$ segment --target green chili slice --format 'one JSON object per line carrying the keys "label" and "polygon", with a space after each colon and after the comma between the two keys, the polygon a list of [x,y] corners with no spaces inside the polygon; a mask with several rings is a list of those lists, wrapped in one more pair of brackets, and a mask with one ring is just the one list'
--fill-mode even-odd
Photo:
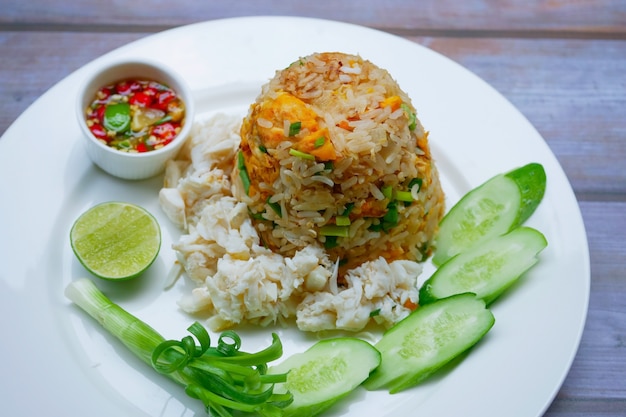
{"label": "green chili slice", "polygon": [[[131,144],[129,140],[127,139],[126,139],[116,143],[119,149],[129,149],[131,148]],[[114,143],[116,142],[111,142]]]}
{"label": "green chili slice", "polygon": [[131,120],[130,109],[130,103],[118,103],[116,104],[111,104],[106,106],[104,116],[103,125],[107,130],[119,133],[127,131],[130,127]]}

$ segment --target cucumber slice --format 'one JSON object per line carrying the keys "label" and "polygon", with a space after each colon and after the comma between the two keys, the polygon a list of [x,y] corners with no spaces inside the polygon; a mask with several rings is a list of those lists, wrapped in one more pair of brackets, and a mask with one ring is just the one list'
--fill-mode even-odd
{"label": "cucumber slice", "polygon": [[485,307],[485,303],[470,293],[465,293],[446,298],[421,307],[390,329],[375,346],[382,354],[382,363],[364,384],[366,389],[373,390],[385,387],[392,393],[396,393],[419,383],[477,343],[489,330],[495,322],[493,314]]}
{"label": "cucumber slice", "polygon": [[528,227],[519,227],[504,235],[496,237],[480,245],[461,253],[440,266],[428,280],[420,287],[419,300],[421,305],[456,294],[468,292],[474,293],[488,304],[494,300],[538,261],[537,255],[547,246],[547,242],[543,234],[536,230]]}
{"label": "cucumber slice", "polygon": [[293,394],[293,402],[284,409],[283,416],[311,417],[319,414],[347,395],[367,379],[373,369],[379,366],[381,359],[381,355],[371,344],[356,338],[340,337],[320,341],[304,352],[290,356],[280,364],[269,369],[269,373],[273,374],[289,372],[285,384],[275,384],[274,392],[281,393],[288,391]]}
{"label": "cucumber slice", "polygon": [[441,222],[435,244],[435,253],[433,257],[433,263],[438,266],[457,254],[462,252],[490,238],[506,233],[519,226],[529,218],[534,212],[544,196],[546,184],[546,175],[543,166],[537,163],[530,163],[507,173],[497,175],[469,192],[456,203],[444,217]]}

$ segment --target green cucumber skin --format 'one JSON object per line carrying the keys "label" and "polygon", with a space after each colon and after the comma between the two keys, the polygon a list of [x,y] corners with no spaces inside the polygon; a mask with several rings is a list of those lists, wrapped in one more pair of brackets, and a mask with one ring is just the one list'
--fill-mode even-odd
{"label": "green cucumber skin", "polygon": [[[538,254],[546,248],[548,243],[545,237],[541,232],[529,227],[521,226],[506,234],[492,239],[479,246],[475,247],[448,260],[435,271],[431,277],[424,282],[419,291],[419,304],[424,305],[458,293],[472,292],[485,301],[488,306],[533,266],[538,262]],[[459,279],[463,271],[473,271],[474,275],[469,275],[467,281],[463,282]],[[476,260],[494,253],[484,264],[475,264]]]}
{"label": "green cucumber skin", "polygon": [[[303,353],[290,356],[286,360],[270,369],[269,373],[281,373],[289,371],[292,376],[299,369],[304,369],[312,363],[316,366],[322,362],[327,365],[337,358],[344,364],[343,371],[334,372],[333,377],[340,375],[338,380],[332,381],[317,381],[319,385],[324,385],[319,389],[309,389],[305,392],[295,389],[289,389],[294,397],[294,401],[283,410],[283,417],[312,417],[318,415],[332,406],[350,393],[369,377],[372,371],[381,364],[381,354],[374,346],[363,340],[351,337],[339,337],[319,341]],[[290,388],[289,384],[294,382],[288,378],[286,385],[279,384],[275,385],[275,392],[280,392]],[[295,384],[310,381],[311,374],[307,374],[307,381],[296,381]]]}
{"label": "green cucumber skin", "polygon": [[516,223],[512,226],[510,230],[523,224],[535,211],[543,199],[545,192],[547,179],[544,167],[538,163],[530,163],[520,168],[515,169],[505,174],[505,176],[515,181],[519,188],[522,200]]}
{"label": "green cucumber skin", "polygon": [[[496,322],[491,311],[487,309],[484,302],[471,293],[465,293],[452,296],[418,308],[417,310],[390,329],[375,346],[382,354],[382,363],[364,384],[366,389],[371,390],[386,388],[393,394],[415,386],[478,343]],[[458,320],[457,325],[450,328],[442,328],[439,324],[444,323],[449,323]]]}
{"label": "green cucumber skin", "polygon": [[[455,255],[468,249],[492,237],[504,234],[523,224],[535,211],[545,195],[546,175],[543,166],[537,163],[530,163],[505,173],[497,175],[470,191],[457,202],[441,220],[438,235],[435,240],[435,252],[432,260],[434,265],[439,266]],[[477,225],[468,225],[463,214],[468,209],[467,205],[481,201],[502,200],[502,196],[489,195],[496,183],[503,183],[503,180],[510,181],[510,185],[506,185],[508,193],[517,192],[517,194],[508,196],[506,207],[502,208],[503,212],[488,219],[492,224],[488,225],[483,222]],[[461,233],[469,241],[463,242],[453,237],[457,233]],[[482,227],[486,229],[479,232],[477,227]]]}

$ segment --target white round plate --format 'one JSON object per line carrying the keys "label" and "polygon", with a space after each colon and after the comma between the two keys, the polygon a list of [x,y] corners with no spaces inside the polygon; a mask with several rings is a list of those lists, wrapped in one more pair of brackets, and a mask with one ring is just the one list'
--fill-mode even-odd
{"label": "white round plate", "polygon": [[[162,178],[133,182],[116,179],[99,170],[89,160],[82,145],[73,105],[78,86],[95,68],[122,56],[158,59],[182,73],[196,94],[198,110],[204,118],[221,111],[243,115],[264,84],[277,71],[303,55],[323,51],[354,52],[388,70],[411,97],[429,136],[450,207],[461,195],[494,175],[531,162],[543,163],[549,180],[544,201],[526,224],[543,231],[549,243],[539,262],[518,284],[492,306],[497,323],[483,341],[459,364],[413,388],[396,395],[359,389],[325,415],[346,416],[452,415],[526,417],[541,416],[561,386],[577,350],[587,312],[590,276],[587,240],[577,202],[563,170],[540,135],[512,105],[478,77],[448,59],[417,44],[376,30],[342,23],[303,18],[257,17],[213,21],[177,28],[139,40],[99,58],[59,82],[19,117],[0,140],[0,159],[2,214],[0,221],[0,286],[2,379],[3,414],[12,416],[67,415],[99,417],[204,416],[202,404],[185,396],[184,390],[129,354],[123,346],[65,298],[62,291],[70,281],[88,275],[71,253],[68,236],[73,221],[86,209],[102,201],[121,200],[139,204],[152,212],[162,224],[164,241],[159,258],[142,279],[121,283],[109,283],[92,278],[109,297],[169,338],[182,338],[193,319],[177,309],[176,301],[186,289],[184,280],[164,291],[165,278],[175,256],[169,245],[181,234],[162,213],[156,201]],[[255,350],[269,345],[271,331],[279,332],[287,355],[306,349],[315,339],[292,328],[242,330],[243,349]]]}

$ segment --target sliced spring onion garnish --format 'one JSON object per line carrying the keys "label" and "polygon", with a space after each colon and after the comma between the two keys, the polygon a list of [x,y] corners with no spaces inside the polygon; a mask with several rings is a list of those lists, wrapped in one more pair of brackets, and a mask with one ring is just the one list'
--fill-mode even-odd
{"label": "sliced spring onion garnish", "polygon": [[396,200],[406,202],[410,202],[414,201],[414,200],[410,191],[397,191],[396,190],[395,195]]}
{"label": "sliced spring onion garnish", "polygon": [[326,139],[322,135],[322,137],[317,138],[314,143],[314,148],[318,148],[324,145]]}
{"label": "sliced spring onion garnish", "polygon": [[385,214],[382,219],[383,221],[383,226],[384,230],[389,230],[387,229],[398,225],[399,215],[397,206],[398,205],[394,202],[388,204],[387,208],[387,212]]}
{"label": "sliced spring onion garnish", "polygon": [[382,231],[387,232],[394,227],[398,225],[399,219],[399,214],[397,206],[397,201],[391,201],[387,206],[387,211],[383,217],[379,219],[379,223],[374,223],[369,226],[368,230],[375,231]]}
{"label": "sliced spring onion garnish", "polygon": [[315,160],[315,158],[313,155],[294,149],[290,149],[289,152],[290,155],[304,159],[309,160]]}
{"label": "sliced spring onion garnish", "polygon": [[250,217],[256,220],[265,220],[263,216],[263,215],[265,212],[265,211],[257,213],[253,212],[248,206],[248,213]]}
{"label": "sliced spring onion garnish", "polygon": [[382,194],[391,201],[396,201],[410,202],[414,201],[409,188],[409,191],[396,190],[389,186],[383,186],[381,189]]}
{"label": "sliced spring onion garnish", "polygon": [[338,246],[337,237],[338,236],[325,236],[324,247],[327,249],[331,249]]}
{"label": "sliced spring onion garnish", "polygon": [[270,202],[271,197],[268,197],[267,201],[266,202],[269,207],[280,217],[282,217],[282,210],[280,204],[277,202]]}
{"label": "sliced spring onion garnish", "polygon": [[239,151],[237,161],[237,167],[239,171],[239,175],[243,185],[246,195],[249,195],[249,191],[251,183],[250,179],[245,163],[243,152]]}
{"label": "sliced spring onion garnish", "polygon": [[345,237],[349,237],[349,230],[350,230],[349,226],[341,226],[330,224],[329,225],[325,225],[320,228],[320,235],[325,236]]}
{"label": "sliced spring onion garnish", "polygon": [[355,206],[355,204],[354,202],[350,202],[345,205],[345,209],[341,215],[344,216],[349,216],[350,212],[351,213]]}
{"label": "sliced spring onion garnish", "polygon": [[300,132],[301,128],[301,122],[299,121],[294,122],[290,123],[289,128],[289,137],[297,135]]}
{"label": "sliced spring onion garnish", "polygon": [[341,216],[336,216],[335,220],[335,224],[338,226],[349,226],[351,223],[349,216],[345,216],[343,215]]}
{"label": "sliced spring onion garnish", "polygon": [[390,200],[393,198],[393,188],[390,186],[388,185],[381,187],[381,191],[382,193],[385,197],[386,198]]}
{"label": "sliced spring onion garnish", "polygon": [[408,187],[409,191],[413,191],[411,190],[416,186],[418,186],[416,192],[419,192],[421,189],[423,182],[422,178],[414,178],[409,182]]}

